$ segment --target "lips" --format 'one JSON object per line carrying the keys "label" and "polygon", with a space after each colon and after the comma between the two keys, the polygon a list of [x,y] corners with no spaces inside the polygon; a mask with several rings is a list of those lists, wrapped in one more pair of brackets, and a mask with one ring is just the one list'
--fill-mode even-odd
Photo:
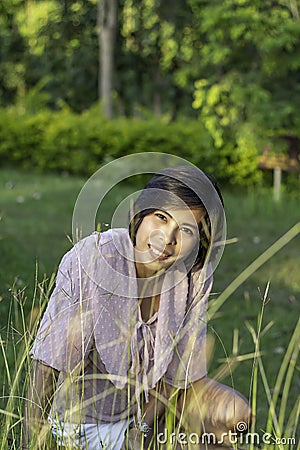
{"label": "lips", "polygon": [[160,249],[156,248],[149,244],[148,243],[148,247],[152,254],[157,258],[161,260],[163,260],[168,258],[172,255],[170,253],[165,250]]}

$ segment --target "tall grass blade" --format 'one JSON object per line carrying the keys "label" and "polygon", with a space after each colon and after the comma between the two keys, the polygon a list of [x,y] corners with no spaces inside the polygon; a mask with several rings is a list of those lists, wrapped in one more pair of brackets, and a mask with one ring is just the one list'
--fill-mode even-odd
{"label": "tall grass blade", "polygon": [[208,311],[211,318],[215,315],[215,314],[224,303],[237,289],[241,285],[255,272],[265,263],[300,233],[300,221],[291,228],[280,238],[265,251],[239,274],[224,290],[215,301],[212,301]]}

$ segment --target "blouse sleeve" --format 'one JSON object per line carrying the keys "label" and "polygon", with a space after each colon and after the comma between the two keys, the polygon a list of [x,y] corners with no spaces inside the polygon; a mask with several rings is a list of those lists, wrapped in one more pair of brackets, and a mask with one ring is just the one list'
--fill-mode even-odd
{"label": "blouse sleeve", "polygon": [[211,291],[213,280],[212,276],[206,280],[202,289],[192,295],[192,300],[188,303],[187,310],[182,328],[177,339],[177,344],[174,349],[173,357],[167,370],[165,378],[167,383],[178,388],[188,388],[194,382],[202,378],[207,375],[206,362],[206,340],[207,324],[206,315],[208,298]]}
{"label": "blouse sleeve", "polygon": [[89,281],[87,277],[84,277],[84,272],[81,268],[75,246],[63,257],[58,270],[55,287],[48,304],[42,319],[32,348],[30,353],[33,358],[59,371],[71,372],[78,364],[84,360],[86,355],[90,348],[92,340],[92,323],[91,312],[89,306],[90,302],[89,293]]}

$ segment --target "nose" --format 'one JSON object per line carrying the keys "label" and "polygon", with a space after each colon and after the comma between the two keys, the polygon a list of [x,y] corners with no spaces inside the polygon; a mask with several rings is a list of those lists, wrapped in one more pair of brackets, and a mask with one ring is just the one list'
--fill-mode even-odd
{"label": "nose", "polygon": [[164,242],[164,245],[174,245],[177,243],[176,236],[176,228],[171,224],[167,226],[162,230],[161,231],[161,235]]}
{"label": "nose", "polygon": [[168,245],[174,245],[177,243],[176,238],[176,231],[171,227],[165,227],[162,229],[157,229],[152,231],[150,237],[150,242],[153,244],[157,243],[156,244],[160,247],[164,248]]}

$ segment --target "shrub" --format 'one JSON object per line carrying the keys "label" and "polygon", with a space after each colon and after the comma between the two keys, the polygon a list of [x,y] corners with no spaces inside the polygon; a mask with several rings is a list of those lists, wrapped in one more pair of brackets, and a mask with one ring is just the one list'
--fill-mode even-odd
{"label": "shrub", "polygon": [[32,166],[32,158],[40,149],[44,134],[45,129],[50,118],[50,113],[42,113],[37,116],[27,117],[16,115],[10,112],[1,110],[0,113],[0,160],[2,164],[6,162],[12,163],[25,168]]}
{"label": "shrub", "polygon": [[145,120],[120,118],[113,121],[109,121],[102,117],[98,108],[93,108],[80,115],[75,114],[67,109],[55,112],[44,110],[34,115],[26,115],[7,110],[0,110],[0,162],[16,165],[26,169],[33,169],[43,172],[65,172],[82,176],[89,176],[94,172],[104,163],[112,159],[133,153],[150,151],[174,154],[190,161],[202,169],[213,174],[222,181],[241,186],[255,183],[260,180],[257,159],[258,150],[246,139],[240,139],[241,145],[233,147],[229,143],[220,148],[216,148],[210,135],[201,123],[196,120],[179,120],[175,122],[169,123],[153,118]]}

